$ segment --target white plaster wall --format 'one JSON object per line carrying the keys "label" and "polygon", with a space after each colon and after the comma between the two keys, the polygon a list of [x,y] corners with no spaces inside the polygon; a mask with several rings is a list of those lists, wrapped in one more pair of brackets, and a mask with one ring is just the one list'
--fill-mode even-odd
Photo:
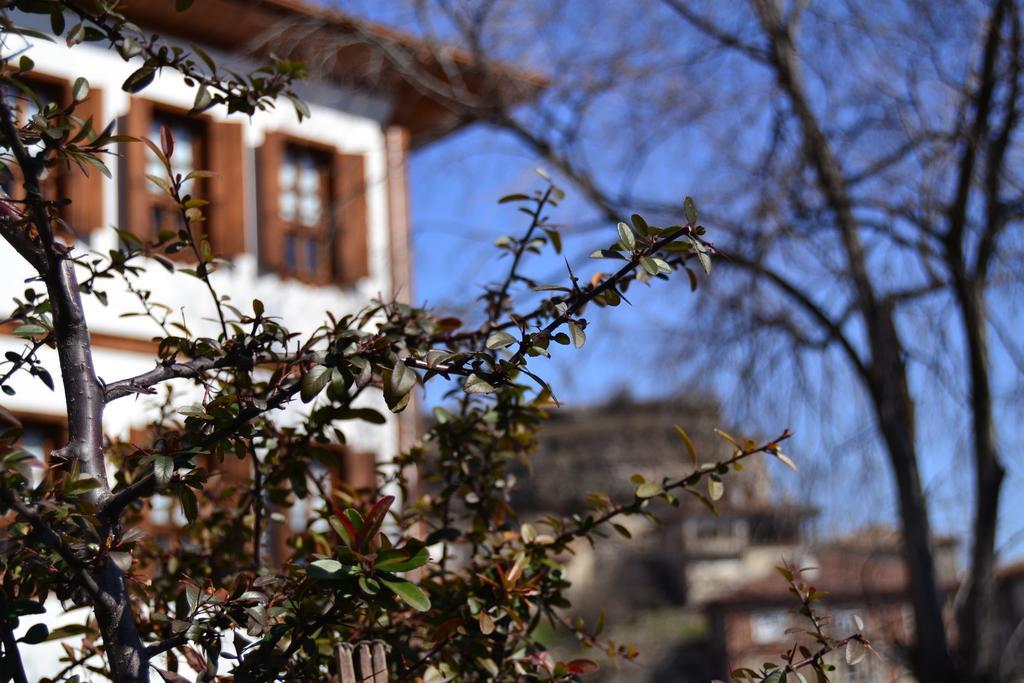
{"label": "white plaster wall", "polygon": [[[254,297],[263,300],[268,314],[279,316],[294,330],[309,331],[317,327],[328,309],[339,315],[359,309],[373,297],[390,297],[390,277],[385,146],[382,126],[391,103],[324,83],[311,83],[299,89],[309,100],[312,117],[299,124],[290,103],[254,116],[251,121],[239,114],[230,118],[247,124],[245,136],[248,185],[244,190],[248,208],[245,229],[248,252],[211,277],[216,288],[240,308],[249,311]],[[365,156],[367,168],[370,275],[351,288],[315,287],[257,271],[254,150],[272,129]],[[86,44],[69,50],[60,38],[56,43],[37,42],[24,46],[40,73],[71,79],[84,75],[93,87],[102,88],[104,114],[108,121],[126,114],[130,97],[120,89],[123,81],[139,64],[125,64],[115,53]],[[153,292],[153,299],[179,311],[195,334],[214,336],[217,330],[213,308],[203,283],[186,275],[171,275],[154,262],[142,285]],[[85,304],[92,331],[147,340],[159,333],[154,323],[139,317],[121,317],[123,313],[141,310],[137,300],[115,281],[104,288],[110,298],[108,307],[89,297]],[[53,374],[57,387],[53,392],[25,374],[14,381],[15,397],[1,396],[0,403],[14,411],[60,415],[65,411],[56,353],[46,348],[39,354]],[[90,244],[77,244],[78,253],[117,247],[119,164],[111,158],[112,179],[104,183],[104,225],[90,235]],[[108,382],[150,370],[155,362],[150,355],[97,348],[94,354],[98,376]],[[389,460],[397,447],[397,421],[392,417],[384,426],[346,424],[348,442],[359,450],[372,450],[382,459]],[[11,248],[0,243],[0,317],[7,317],[11,296],[20,296],[33,273]],[[154,411],[153,398],[129,396],[109,405],[103,422],[109,434],[125,434],[132,425],[144,424]],[[176,74],[164,74],[142,93],[146,98],[188,109],[195,95]],[[24,659],[30,681],[61,669],[58,659],[64,654],[59,644],[51,642],[25,648]],[[65,613],[54,603],[49,614],[23,619],[20,632],[40,620],[53,627],[86,619],[86,610]],[[189,382],[181,380],[174,382],[179,403],[186,406],[199,398]],[[0,353],[21,350],[22,342],[14,337],[0,334]],[[210,51],[218,62],[245,71],[254,65]],[[388,415],[380,395],[373,394],[359,401]],[[278,415],[282,421],[293,421],[306,406],[294,405]],[[39,17],[23,17],[21,23],[46,30]],[[209,113],[218,120],[229,118],[216,109]],[[83,680],[93,680],[91,673],[82,670]]]}
{"label": "white plaster wall", "polygon": [[[281,317],[291,329],[307,332],[317,327],[328,310],[340,315],[361,308],[370,298],[391,295],[385,144],[382,125],[391,103],[322,82],[306,84],[300,89],[308,96],[312,116],[299,123],[290,103],[282,102],[277,108],[248,117],[236,114],[229,117],[217,108],[207,113],[216,119],[244,122],[248,187],[244,188],[247,204],[245,232],[248,252],[212,276],[213,286],[243,310],[250,310],[253,298],[263,300],[268,314]],[[365,157],[367,171],[370,275],[351,287],[313,286],[258,271],[253,150],[262,144],[266,131],[277,130]],[[67,79],[84,76],[94,88],[102,88],[104,117],[108,120],[121,117],[128,111],[130,96],[120,88],[124,80],[142,62],[126,64],[114,52],[88,44],[69,49],[60,38],[54,43],[36,41],[23,47],[36,64],[35,71]],[[208,292],[199,280],[183,274],[172,275],[153,262],[142,285],[153,292],[153,299],[172,308],[197,335],[216,336],[215,313]],[[142,310],[137,300],[117,280],[104,287],[110,301],[107,307],[90,297],[86,300],[87,317],[94,332],[148,340],[159,332],[154,323],[142,317],[122,317],[123,313]],[[15,383],[17,396],[0,398],[10,410],[61,414],[64,400],[55,353],[42,352],[57,383],[57,392],[51,392],[28,376]],[[78,254],[94,250],[104,253],[117,246],[119,164],[114,158],[108,162],[113,178],[104,183],[104,226],[90,234],[89,243],[76,245]],[[8,311],[10,296],[20,295],[33,273],[11,248],[0,244],[0,316]],[[95,355],[98,375],[109,382],[153,368],[153,359],[147,355],[97,349]],[[378,452],[378,457],[389,458],[397,446],[396,420],[382,427],[349,425],[353,447]],[[108,407],[104,423],[110,433],[124,433],[132,425],[143,423],[150,412],[150,398],[122,399]],[[177,107],[190,108],[195,94],[177,73],[164,73],[141,94],[147,98]],[[255,66],[240,59],[208,50],[219,63],[244,71]],[[21,349],[18,339],[0,335],[0,351]],[[192,402],[189,382],[176,382],[182,389],[182,405]],[[377,396],[367,397],[362,403],[383,408],[383,401]],[[37,17],[26,16],[23,23],[45,29]]]}

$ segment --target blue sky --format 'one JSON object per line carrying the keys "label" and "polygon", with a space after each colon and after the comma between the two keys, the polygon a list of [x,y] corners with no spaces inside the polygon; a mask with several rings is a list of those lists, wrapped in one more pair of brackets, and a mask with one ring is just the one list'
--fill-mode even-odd
{"label": "blue sky", "polygon": [[[726,402],[728,423],[743,425],[749,433],[768,435],[790,426],[797,432],[789,448],[802,467],[798,477],[776,469],[779,488],[795,495],[809,496],[822,506],[822,533],[834,533],[868,522],[892,522],[896,512],[888,467],[874,431],[871,412],[845,366],[834,354],[813,364],[812,395],[795,396],[806,389],[778,376],[779,392],[761,392],[750,401],[738,363],[733,368],[726,353],[719,368],[697,368],[673,339],[663,319],[713,315],[704,288],[728,286],[729,271],[718,268],[695,295],[684,286],[659,284],[630,292],[634,307],[591,311],[587,345],[580,351],[559,347],[552,361],[536,364],[539,372],[553,383],[561,400],[569,404],[599,402],[625,389],[639,398],[655,398],[681,392],[710,391]],[[484,283],[499,278],[507,266],[493,246],[494,238],[523,230],[522,214],[495,201],[507,193],[528,191],[541,185],[533,169],[543,164],[506,135],[475,125],[419,152],[412,158],[411,175],[416,300],[458,313],[473,301]],[[966,425],[959,404],[949,400],[937,378],[919,369],[911,378],[918,405],[923,478],[931,500],[935,528],[964,535],[971,516]],[[715,202],[698,189],[729,178],[697,179],[677,161],[682,158],[705,160],[720,151],[713,143],[685,131],[666,137],[640,166],[622,174],[621,148],[597,149],[590,162],[608,169],[609,177],[636,179],[647,193],[667,200],[694,193],[701,205]],[[1012,445],[1020,440],[1021,409],[1011,399],[999,413],[1009,473],[1004,492],[1004,518],[1000,536],[1007,558],[1024,552],[1018,531],[1024,527],[1024,504],[1011,493],[1024,482]],[[567,186],[569,196],[553,217],[569,226],[565,251],[583,279],[599,268],[584,255],[614,238],[614,225],[594,226],[593,211]],[[1010,396],[1018,383],[1015,367],[998,344],[993,345],[998,390]],[[545,282],[565,279],[564,266],[555,258],[535,261],[530,272]],[[395,5],[370,4],[366,13],[385,21],[401,17]],[[941,310],[931,310],[918,321],[922,331],[942,322]],[[629,126],[622,101],[604,111],[605,123],[618,117]],[[1021,321],[1019,305],[1008,301],[1009,320]],[[756,136],[760,122],[752,124],[743,135]],[[617,35],[630,35],[630,26],[623,25]],[[573,237],[573,226],[588,226]],[[523,44],[522,52],[529,57],[532,47]],[[715,82],[699,84],[715,92]],[[609,26],[595,26],[587,30],[607,31]],[[628,21],[611,15],[605,22]],[[705,381],[695,385],[693,376],[703,376]],[[641,120],[638,125],[660,125]]]}

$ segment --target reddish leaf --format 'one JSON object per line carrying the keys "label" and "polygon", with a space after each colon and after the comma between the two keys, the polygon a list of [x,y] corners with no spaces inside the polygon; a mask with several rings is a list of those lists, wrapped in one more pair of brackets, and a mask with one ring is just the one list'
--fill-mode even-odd
{"label": "reddish leaf", "polygon": [[173,153],[174,145],[173,135],[171,129],[166,125],[161,125],[160,130],[160,139],[161,149],[164,155],[168,159],[170,159]]}
{"label": "reddish leaf", "polygon": [[597,664],[593,661],[588,659],[576,659],[567,663],[566,666],[568,672],[575,674],[586,674],[596,672],[599,668]]}
{"label": "reddish leaf", "polygon": [[388,511],[396,497],[388,495],[377,501],[366,516],[363,527],[359,532],[355,545],[358,549],[362,547],[377,534],[382,525]]}
{"label": "reddish leaf", "polygon": [[179,649],[183,653],[188,664],[194,671],[203,672],[207,670],[207,665],[205,660],[201,654],[193,648],[188,646],[183,646]]}
{"label": "reddish leaf", "polygon": [[337,513],[335,517],[330,520],[331,525],[347,545],[352,546],[358,534],[354,526],[350,520],[342,513]]}

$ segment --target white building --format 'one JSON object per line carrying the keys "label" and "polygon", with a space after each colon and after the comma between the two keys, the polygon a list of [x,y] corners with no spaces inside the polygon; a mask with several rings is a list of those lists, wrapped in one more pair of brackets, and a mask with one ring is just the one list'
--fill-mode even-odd
{"label": "white building", "polygon": [[[215,251],[232,262],[212,276],[214,287],[245,311],[256,298],[295,331],[314,330],[329,309],[339,315],[359,309],[372,298],[410,300],[409,216],[406,165],[409,152],[456,129],[462,122],[440,103],[422,95],[376,54],[367,34],[405,50],[417,60],[430,59],[417,41],[383,28],[353,24],[349,19],[294,0],[197,0],[187,12],[175,13],[173,0],[130,2],[122,10],[139,25],[181,45],[198,44],[218,63],[245,73],[267,62],[270,52],[317,58],[312,79],[296,88],[312,112],[301,124],[288,101],[250,118],[215,108],[197,117],[187,117],[196,95],[177,73],[165,73],[138,95],[129,95],[121,86],[140,63],[127,63],[100,42],[68,48],[62,37],[53,42],[32,40],[19,47],[36,63],[30,80],[40,92],[58,102],[70,99],[71,84],[77,76],[87,78],[91,91],[78,116],[92,115],[97,131],[115,119],[120,133],[154,139],[163,124],[175,133],[175,166],[215,171],[195,193],[210,200],[206,230]],[[173,222],[156,186],[144,179],[156,158],[140,144],[129,144],[110,165],[111,180],[94,172],[88,178],[58,179],[72,202],[65,217],[77,234],[76,253],[105,252],[118,246],[118,228],[149,239]],[[98,376],[109,383],[153,368],[159,328],[145,317],[123,317],[140,309],[139,300],[119,282],[109,283],[107,306],[85,297]],[[61,443],[64,399],[55,352],[44,349],[41,356],[55,377],[55,392],[23,373],[10,384],[17,393],[0,397],[0,404],[25,422],[25,445],[42,454]],[[212,303],[201,281],[170,273],[153,262],[144,285],[198,336],[216,336]],[[388,459],[413,438],[412,410],[378,427],[365,426],[347,435],[353,460],[346,475],[365,477],[374,459]],[[7,318],[12,297],[20,297],[34,273],[5,243],[0,246],[0,319]],[[106,432],[126,436],[153,414],[149,398],[115,400],[105,411]],[[10,323],[0,326],[0,353],[24,348]],[[24,15],[19,24],[50,32],[46,15]],[[313,31],[330,47],[330,56],[306,49]],[[184,404],[192,386],[179,380]],[[366,399],[387,414],[378,395]]]}

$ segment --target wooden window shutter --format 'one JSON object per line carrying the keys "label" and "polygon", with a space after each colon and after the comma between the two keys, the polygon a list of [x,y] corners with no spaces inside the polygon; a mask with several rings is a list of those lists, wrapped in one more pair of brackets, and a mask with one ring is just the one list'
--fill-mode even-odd
{"label": "wooden window shutter", "polygon": [[[150,237],[150,224],[151,218],[148,214],[147,187],[148,181],[145,177],[147,146],[140,142],[129,142],[125,144],[122,169],[121,194],[122,215],[119,227],[145,239]],[[124,119],[124,134],[139,139],[147,137],[153,112],[152,102],[144,99],[132,97],[127,115]]]}
{"label": "wooden window shutter", "polygon": [[377,474],[375,454],[371,452],[354,452],[345,447],[337,447],[339,455],[338,465],[331,475],[331,482],[334,490],[340,490],[346,488],[357,490],[375,487]]}
{"label": "wooden window shutter", "polygon": [[367,191],[364,155],[340,154],[334,155],[333,172],[334,192],[333,199],[335,222],[334,250],[335,266],[335,275],[338,281],[345,284],[351,284],[369,275]]}
{"label": "wooden window shutter", "polygon": [[373,488],[376,484],[376,459],[373,452],[347,452],[344,459],[344,482],[354,489]]}
{"label": "wooden window shutter", "polygon": [[207,219],[207,228],[212,246],[218,255],[229,258],[244,252],[246,248],[244,147],[243,127],[242,123],[210,121],[207,126],[208,162],[211,170],[218,175],[209,179],[209,198],[210,204]]}
{"label": "wooden window shutter", "polygon": [[[105,177],[99,169],[88,165],[88,176],[74,163],[69,168],[67,193],[71,201],[64,211],[64,219],[73,230],[82,236],[104,225],[104,193]],[[104,118],[103,105],[103,91],[99,88],[91,87],[87,98],[77,106],[74,115],[84,121],[92,120],[91,126],[96,135],[103,131],[108,121]],[[111,159],[107,158],[102,160],[111,164]]]}
{"label": "wooden window shutter", "polygon": [[259,211],[259,226],[258,237],[260,262],[265,267],[279,273],[283,271],[285,226],[280,217],[278,202],[278,173],[284,158],[285,148],[285,137],[279,133],[266,133],[264,144],[257,150],[257,164]]}

